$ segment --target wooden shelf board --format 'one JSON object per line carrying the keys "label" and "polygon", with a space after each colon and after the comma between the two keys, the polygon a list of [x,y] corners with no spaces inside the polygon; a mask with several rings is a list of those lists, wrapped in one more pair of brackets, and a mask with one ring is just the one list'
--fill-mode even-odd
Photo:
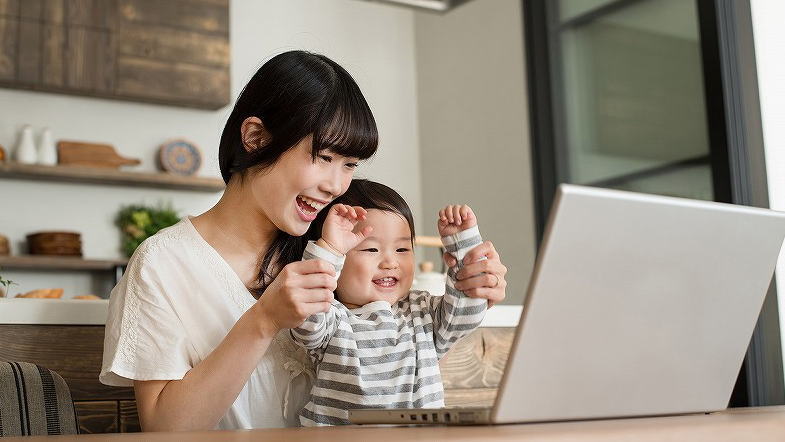
{"label": "wooden shelf board", "polygon": [[76,183],[86,183],[112,185],[139,186],[153,188],[188,190],[207,192],[218,192],[225,188],[224,182],[219,178],[179,176],[165,173],[153,173],[124,171],[115,169],[69,166],[50,166],[21,164],[13,162],[0,162],[0,178],[11,179],[26,179]]}
{"label": "wooden shelf board", "polygon": [[27,255],[20,256],[0,256],[0,267],[7,270],[96,270],[113,270],[117,266],[126,265],[128,260],[113,260],[85,259],[77,257],[70,257]]}

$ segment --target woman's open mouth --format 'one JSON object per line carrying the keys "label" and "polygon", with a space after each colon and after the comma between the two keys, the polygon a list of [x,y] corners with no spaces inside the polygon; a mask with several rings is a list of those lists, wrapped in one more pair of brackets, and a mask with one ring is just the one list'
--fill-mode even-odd
{"label": "woman's open mouth", "polygon": [[300,195],[296,196],[296,209],[301,219],[306,222],[311,222],[315,219],[317,214],[326,204],[320,201],[316,200]]}
{"label": "woman's open mouth", "polygon": [[395,287],[398,283],[398,279],[394,277],[383,277],[385,278],[376,279],[372,281],[376,286],[383,288],[391,288]]}

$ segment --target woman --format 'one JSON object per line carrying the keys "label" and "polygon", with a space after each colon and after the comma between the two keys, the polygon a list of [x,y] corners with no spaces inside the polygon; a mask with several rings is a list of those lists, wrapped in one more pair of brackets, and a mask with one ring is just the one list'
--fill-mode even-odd
{"label": "woman", "polygon": [[[112,292],[100,379],[106,385],[133,386],[142,428],[146,431],[261,428],[296,425],[297,412],[307,397],[307,358],[280,331],[300,325],[309,315],[328,310],[336,284],[331,265],[318,260],[300,261],[312,222],[321,209],[347,189],[358,161],[371,157],[377,149],[377,131],[374,118],[359,88],[346,71],[326,56],[293,50],[272,58],[259,69],[241,93],[222,133],[219,155],[220,168],[227,186],[220,201],[204,214],[188,218],[148,239],[134,253],[124,277]],[[487,277],[467,278],[459,283],[467,294],[495,301],[504,299],[505,270],[491,244],[486,242],[467,258],[466,275],[496,274],[492,288]]]}

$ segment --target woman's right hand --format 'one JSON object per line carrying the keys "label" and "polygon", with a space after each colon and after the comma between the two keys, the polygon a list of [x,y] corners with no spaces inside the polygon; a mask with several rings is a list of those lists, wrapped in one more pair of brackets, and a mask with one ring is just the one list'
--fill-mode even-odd
{"label": "woman's right hand", "polygon": [[329,263],[320,259],[293,262],[286,265],[259,298],[254,307],[258,324],[263,335],[272,336],[281,329],[298,327],[311,315],[329,310],[337,282],[334,267]]}

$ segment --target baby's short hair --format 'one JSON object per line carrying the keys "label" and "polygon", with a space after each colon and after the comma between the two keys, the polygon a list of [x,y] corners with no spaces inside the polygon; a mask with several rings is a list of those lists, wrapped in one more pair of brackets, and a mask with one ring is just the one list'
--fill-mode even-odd
{"label": "baby's short hair", "polygon": [[[396,191],[389,187],[380,183],[365,179],[358,179],[353,179],[349,187],[346,192],[335,200],[332,204],[343,204],[351,206],[359,206],[367,210],[372,209],[376,209],[394,213],[400,216],[408,223],[411,233],[413,242],[415,234],[415,228],[412,214],[410,208],[404,199]],[[314,224],[318,224],[319,231],[329,209],[321,210],[320,216]]]}

